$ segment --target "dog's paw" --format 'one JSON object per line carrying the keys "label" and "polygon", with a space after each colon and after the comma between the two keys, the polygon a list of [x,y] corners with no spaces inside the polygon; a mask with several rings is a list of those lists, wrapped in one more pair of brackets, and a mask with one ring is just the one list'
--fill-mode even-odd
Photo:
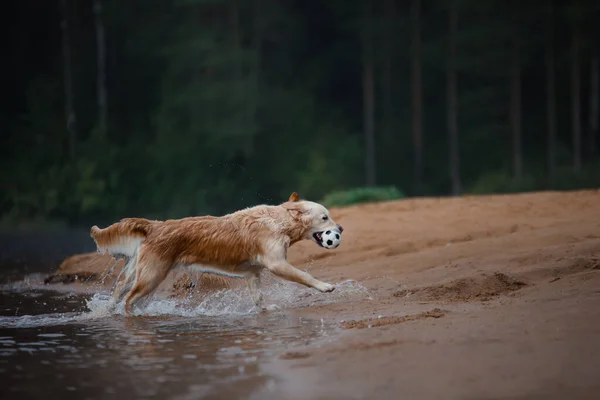
{"label": "dog's paw", "polygon": [[261,307],[261,313],[262,313],[279,310],[282,308],[275,304],[271,304],[266,306]]}
{"label": "dog's paw", "polygon": [[335,286],[327,283],[322,283],[317,289],[322,292],[324,293],[331,292],[335,290]]}

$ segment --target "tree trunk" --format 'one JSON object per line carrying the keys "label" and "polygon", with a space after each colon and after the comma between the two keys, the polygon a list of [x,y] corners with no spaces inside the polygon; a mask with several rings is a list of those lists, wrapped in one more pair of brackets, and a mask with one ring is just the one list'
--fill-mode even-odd
{"label": "tree trunk", "polygon": [[547,28],[545,44],[546,81],[547,117],[547,152],[548,174],[551,185],[555,184],[556,172],[556,133],[557,129],[556,116],[556,95],[555,72],[554,47],[554,12],[552,2],[549,0],[547,12]]}
{"label": "tree trunk", "polygon": [[252,71],[252,77],[254,93],[252,93],[252,97],[254,106],[252,112],[253,114],[254,126],[260,126],[260,109],[259,105],[261,100],[261,86],[260,86],[262,62],[263,36],[263,30],[262,9],[264,0],[254,0],[253,21],[253,27],[252,46],[255,56]]}
{"label": "tree trunk", "polygon": [[522,124],[521,111],[521,72],[520,49],[520,38],[518,30],[518,9],[515,10],[513,43],[512,56],[512,60],[510,78],[510,90],[511,94],[510,105],[510,116],[513,135],[513,171],[515,180],[520,181],[522,178],[522,132],[521,128]]}
{"label": "tree trunk", "polygon": [[231,0],[230,19],[232,38],[232,48],[234,55],[234,78],[238,85],[241,81],[242,75],[242,66],[240,54],[241,48],[240,21],[239,23],[239,5],[238,0]]}
{"label": "tree trunk", "polygon": [[75,159],[77,136],[77,123],[76,114],[74,108],[74,101],[71,64],[71,55],[70,34],[68,20],[68,9],[66,0],[61,0],[62,14],[62,19],[61,23],[62,35],[63,70],[64,87],[65,97],[65,108],[66,126],[68,134],[69,159],[73,160]]}
{"label": "tree trunk", "polygon": [[260,74],[261,66],[261,60],[263,40],[263,21],[261,17],[262,8],[263,6],[264,0],[254,0],[253,33],[252,44],[255,51],[256,52],[255,67],[256,78],[258,79]]}
{"label": "tree trunk", "polygon": [[593,54],[590,65],[591,70],[590,73],[591,78],[590,99],[589,130],[590,128],[589,137],[589,152],[592,157],[596,155],[597,149],[596,138],[598,134],[600,122],[600,70],[599,72],[600,62],[597,54]]}
{"label": "tree trunk", "polygon": [[97,100],[98,110],[99,128],[101,133],[105,134],[107,130],[107,99],[106,76],[106,44],[104,27],[102,19],[102,0],[94,0],[94,9],[96,29],[97,51]]}
{"label": "tree trunk", "polygon": [[394,0],[385,0],[384,8],[386,21],[387,21],[386,30],[384,58],[383,62],[382,85],[382,93],[383,97],[382,101],[383,111],[383,120],[384,134],[387,138],[391,138],[392,134],[392,56],[394,52],[394,21],[395,15]]}
{"label": "tree trunk", "polygon": [[[264,22],[262,16],[264,0],[254,0],[252,11],[252,22],[251,33],[252,31],[251,46],[255,56],[250,69],[249,75],[250,84],[246,85],[246,97],[253,107],[247,107],[248,113],[248,121],[252,122],[256,133],[261,125],[260,116],[261,109],[260,105],[261,101],[261,78],[262,58]],[[254,149],[254,138],[249,141],[248,154],[251,154]],[[241,34],[238,39],[241,44]],[[239,15],[238,17],[238,27],[239,25]]]}
{"label": "tree trunk", "polygon": [[421,74],[422,70],[421,63],[421,32],[420,16],[421,0],[412,0],[410,14],[411,14],[412,36],[411,40],[412,54],[411,56],[412,60],[412,127],[413,145],[414,163],[414,179],[418,195],[422,192],[423,168],[422,161],[423,157],[422,140],[422,87]]}
{"label": "tree trunk", "polygon": [[458,140],[458,110],[457,87],[457,43],[458,17],[457,0],[450,1],[449,18],[448,60],[447,73],[447,120],[449,140],[449,156],[452,185],[452,194],[456,196],[461,194],[460,166],[460,162]]}
{"label": "tree trunk", "polygon": [[[582,165],[581,156],[581,87],[580,64],[580,52],[581,30],[577,17],[573,27],[572,41],[571,78],[571,91],[572,113],[572,123],[573,169],[574,173],[579,173]],[[579,4],[577,1],[575,4],[577,16],[579,15]]]}
{"label": "tree trunk", "polygon": [[366,186],[375,186],[376,182],[375,159],[375,137],[374,88],[374,72],[373,47],[371,30],[372,18],[372,3],[368,0],[364,0],[365,13],[363,31],[363,100],[364,114],[363,118],[365,142],[365,164]]}
{"label": "tree trunk", "polygon": [[[243,107],[243,111],[234,113],[230,116],[234,122],[234,135],[241,135],[248,127],[248,121],[251,121],[251,105],[245,95],[247,94],[243,86],[243,73],[242,68],[241,45],[239,14],[239,5],[238,0],[230,0],[230,16],[231,50],[233,67],[231,80],[233,83],[232,94],[235,106]],[[243,146],[247,155],[250,151],[250,145]],[[247,143],[252,142],[249,139]]]}

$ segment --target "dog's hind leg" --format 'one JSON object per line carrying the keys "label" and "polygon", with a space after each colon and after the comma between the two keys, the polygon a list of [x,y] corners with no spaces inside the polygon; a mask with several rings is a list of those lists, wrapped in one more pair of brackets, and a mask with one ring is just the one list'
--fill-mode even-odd
{"label": "dog's hind leg", "polygon": [[[137,256],[138,256],[137,252],[133,256],[129,258],[113,284],[112,293],[113,298],[117,303],[121,301],[126,293],[130,290],[133,284],[136,275],[135,270],[137,263]],[[125,274],[125,279],[122,281],[120,281],[121,274]]]}
{"label": "dog's hind leg", "polygon": [[113,298],[117,303],[123,300],[125,295],[132,287],[135,280],[135,273],[130,275],[126,275],[125,280],[119,283],[115,289],[113,293]]}
{"label": "dog's hind leg", "polygon": [[252,299],[256,306],[261,309],[264,309],[263,304],[263,299],[262,294],[260,290],[260,273],[263,267],[248,261],[247,261],[235,267],[235,272],[240,274],[245,277],[246,283]]}
{"label": "dog's hind leg", "polygon": [[136,273],[136,280],[134,285],[127,295],[125,302],[125,311],[127,315],[130,315],[134,304],[143,297],[153,292],[166,277],[171,268],[169,263],[159,260],[148,254],[141,253],[138,262]]}
{"label": "dog's hind leg", "polygon": [[263,298],[262,293],[260,289],[260,272],[258,271],[255,273],[250,273],[246,276],[246,280],[247,286],[250,292],[250,294],[255,304],[258,308],[263,309]]}

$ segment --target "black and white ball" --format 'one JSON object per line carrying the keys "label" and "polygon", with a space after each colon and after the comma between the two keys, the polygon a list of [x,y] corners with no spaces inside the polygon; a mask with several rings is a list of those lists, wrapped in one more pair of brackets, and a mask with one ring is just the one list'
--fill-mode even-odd
{"label": "black and white ball", "polygon": [[327,230],[322,233],[322,238],[321,242],[322,246],[328,249],[333,249],[338,247],[341,241],[341,233],[336,229],[332,229],[334,230]]}

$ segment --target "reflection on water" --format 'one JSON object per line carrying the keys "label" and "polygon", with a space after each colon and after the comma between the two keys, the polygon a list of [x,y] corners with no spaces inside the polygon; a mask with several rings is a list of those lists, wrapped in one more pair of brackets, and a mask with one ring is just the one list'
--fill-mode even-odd
{"label": "reflection on water", "polygon": [[[254,390],[272,384],[272,378],[261,373],[261,362],[296,344],[304,344],[331,334],[334,328],[324,321],[313,321],[287,315],[284,311],[259,314],[251,306],[248,296],[231,291],[220,293],[199,303],[152,300],[136,313],[144,315],[128,318],[122,315],[122,305],[114,306],[105,294],[86,295],[34,290],[5,291],[0,291],[0,376],[4,398],[40,398],[49,396],[66,399],[133,398],[170,398],[175,399],[210,398],[243,398]],[[338,296],[361,293],[360,288],[353,283],[338,291]],[[291,298],[290,302],[299,301],[298,292]]]}

